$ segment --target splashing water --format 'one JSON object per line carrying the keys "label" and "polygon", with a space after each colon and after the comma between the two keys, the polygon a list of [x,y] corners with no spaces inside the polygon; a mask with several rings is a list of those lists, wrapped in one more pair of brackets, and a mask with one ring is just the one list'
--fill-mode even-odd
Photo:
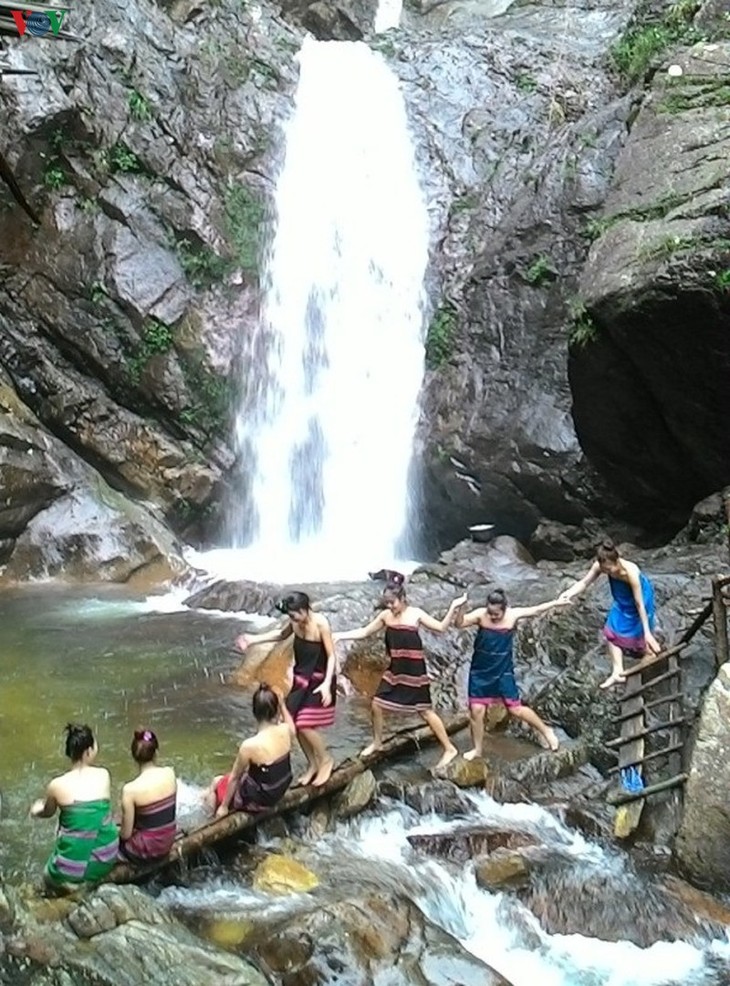
{"label": "splashing water", "polygon": [[396,79],[380,56],[361,43],[319,42],[307,37],[299,55],[301,73],[294,112],[286,127],[286,157],[276,188],[277,223],[267,273],[268,285],[260,327],[249,341],[248,372],[237,427],[237,444],[250,480],[248,503],[243,492],[231,524],[232,546],[244,549],[238,569],[255,578],[362,578],[369,568],[395,565],[399,555],[408,555],[409,471],[424,364],[423,282],[428,259],[429,219],[418,179],[403,98]]}
{"label": "splashing water", "polygon": [[[392,810],[363,816],[342,825],[314,846],[311,864],[324,879],[329,866],[335,886],[362,887],[364,897],[376,887],[383,893],[410,896],[429,919],[458,939],[466,949],[505,977],[514,986],[638,986],[713,986],[721,981],[711,967],[712,959],[730,960],[730,941],[714,940],[705,950],[683,941],[658,942],[645,949],[626,941],[609,942],[581,935],[550,935],[541,928],[535,917],[514,899],[478,888],[472,865],[460,869],[414,853],[406,836],[420,832],[441,833],[464,825],[465,820],[445,820],[434,814],[425,818],[400,805]],[[623,856],[607,852],[561,824],[554,816],[535,805],[500,805],[484,794],[470,794],[469,827],[479,823],[536,835],[540,842],[575,860],[575,865],[610,874],[617,891],[616,900],[606,900],[606,907],[621,907],[621,887],[640,892],[639,878],[628,870]],[[161,896],[172,907],[201,914],[225,911],[240,918],[245,914],[276,921],[285,913],[293,915],[307,908],[307,894],[294,895],[284,900],[257,893],[220,875],[199,888],[167,888]],[[515,908],[520,912],[518,921],[514,921]]]}

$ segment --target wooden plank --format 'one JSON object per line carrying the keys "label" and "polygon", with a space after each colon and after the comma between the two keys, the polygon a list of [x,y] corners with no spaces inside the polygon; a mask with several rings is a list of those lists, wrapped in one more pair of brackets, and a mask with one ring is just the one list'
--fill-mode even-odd
{"label": "wooden plank", "polygon": [[[645,723],[643,699],[640,692],[642,682],[639,674],[628,679],[622,697],[621,712],[625,717],[621,730],[621,744],[619,752],[619,769],[640,763],[644,755],[644,739],[642,735]],[[644,804],[643,798],[633,799],[630,804],[622,805],[618,808],[614,821],[614,833],[617,838],[626,838],[634,832],[639,824]],[[637,771],[642,775],[642,768],[637,766]]]}
{"label": "wooden plank", "polygon": [[641,688],[637,689],[637,694],[642,694],[660,683],[676,676],[679,674],[679,670],[670,669],[662,674],[658,675],[647,681],[642,682]]}
{"label": "wooden plank", "polygon": [[639,674],[649,667],[663,662],[673,655],[677,654],[687,646],[688,641],[682,641],[663,651],[656,655],[652,654],[639,660],[638,663],[627,669],[623,673],[627,679]]}
{"label": "wooden plank", "polygon": [[[684,716],[673,720],[669,720],[643,728],[633,734],[635,738],[644,737],[666,729],[671,729],[674,723],[680,724],[684,722]],[[605,744],[608,747],[619,747],[626,742],[623,736],[609,742]]]}
{"label": "wooden plank", "polygon": [[[684,738],[684,718],[682,714],[681,692],[672,695],[673,700],[668,706],[668,718],[678,724],[669,731],[668,740],[670,752],[667,758],[667,770],[670,776],[679,776],[683,767],[683,759],[682,750]],[[680,787],[672,791],[668,799],[669,808],[678,829],[681,819],[683,791]],[[678,658],[674,657],[670,659],[669,668],[675,667],[680,672],[680,664]],[[681,686],[681,676],[679,680]]]}
{"label": "wooden plank", "polygon": [[[634,764],[625,764],[626,767],[637,766],[640,764],[645,764],[660,757],[666,756],[679,750],[681,751],[684,744],[681,742],[675,745],[665,747],[660,750],[654,751],[648,754],[645,754],[641,760],[637,760]],[[618,773],[621,768],[617,765],[608,770],[608,775]]]}
{"label": "wooden plank", "polygon": [[[683,698],[684,694],[681,692],[677,692],[664,696],[650,702],[645,702],[644,706],[645,712],[663,705]],[[623,721],[626,717],[630,717],[634,714],[632,713],[625,714],[627,715],[622,714],[613,718],[613,722],[617,724]]]}
{"label": "wooden plank", "polygon": [[655,784],[645,787],[641,792],[626,792],[622,791],[608,796],[609,803],[623,807],[626,811],[638,803],[642,805],[645,798],[654,794],[670,789],[674,788],[685,783],[689,774],[684,773],[668,778]]}
{"label": "wooden plank", "polygon": [[[417,727],[411,729],[401,730],[384,742],[382,748],[369,757],[349,759],[338,765],[327,783],[319,788],[307,787],[290,789],[279,804],[272,810],[252,815],[241,812],[234,812],[220,819],[214,820],[189,833],[182,833],[177,839],[169,855],[162,860],[143,867],[122,863],[117,864],[104,882],[122,883],[139,882],[206,847],[227,839],[255,826],[262,820],[308,806],[318,800],[341,790],[356,776],[371,768],[374,764],[391,759],[427,744],[434,742],[435,738],[429,727]],[[462,714],[443,719],[446,730],[449,735],[462,731],[470,724],[468,715]]]}

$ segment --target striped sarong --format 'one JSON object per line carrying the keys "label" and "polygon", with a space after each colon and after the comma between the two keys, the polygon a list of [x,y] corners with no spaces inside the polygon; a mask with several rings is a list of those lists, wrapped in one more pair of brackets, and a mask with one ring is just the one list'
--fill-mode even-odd
{"label": "striped sarong", "polygon": [[119,846],[118,830],[112,819],[111,805],[107,798],[88,802],[76,802],[70,805],[60,807],[60,817],[55,847],[46,865],[45,874],[50,882],[58,885],[67,884],[94,883],[102,880],[114,866]]}

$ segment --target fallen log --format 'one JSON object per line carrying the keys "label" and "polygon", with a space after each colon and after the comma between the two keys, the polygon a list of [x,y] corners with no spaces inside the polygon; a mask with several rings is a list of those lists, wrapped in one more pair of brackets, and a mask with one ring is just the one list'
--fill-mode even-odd
{"label": "fallen log", "polygon": [[[435,741],[428,726],[401,730],[385,741],[380,749],[367,758],[351,758],[341,763],[334,771],[326,784],[318,788],[310,786],[290,789],[278,805],[271,810],[253,815],[241,812],[236,812],[210,822],[189,833],[183,833],[177,838],[169,856],[146,866],[136,866],[126,863],[117,864],[105,881],[120,884],[142,881],[206,847],[230,838],[245,830],[257,826],[262,820],[301,808],[341,790],[355,777],[378,763],[406,753],[411,749]],[[469,725],[469,717],[463,713],[443,720],[448,735],[462,731]]]}

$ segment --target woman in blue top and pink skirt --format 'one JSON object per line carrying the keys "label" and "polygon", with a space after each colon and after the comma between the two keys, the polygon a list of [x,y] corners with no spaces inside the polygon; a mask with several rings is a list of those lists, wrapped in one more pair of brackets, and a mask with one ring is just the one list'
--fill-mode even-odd
{"label": "woman in blue top and pink skirt", "polygon": [[603,632],[606,641],[612,668],[611,675],[599,686],[605,689],[625,680],[623,661],[624,651],[644,658],[660,652],[660,646],[653,634],[655,623],[655,601],[653,586],[636,564],[621,557],[612,541],[606,539],[596,550],[596,558],[586,575],[561,594],[560,600],[570,601],[581,593],[603,574],[608,576],[613,601]]}
{"label": "woman in blue top and pink skirt", "polygon": [[558,749],[559,743],[554,731],[531,709],[522,704],[515,677],[514,666],[514,641],[517,621],[538,615],[567,603],[555,600],[532,607],[508,607],[504,590],[498,589],[489,594],[485,605],[466,614],[458,613],[455,626],[462,628],[477,627],[473,656],[469,671],[468,696],[473,749],[463,755],[468,761],[482,756],[486,707],[496,704],[504,705],[510,715],[524,722],[535,730],[544,746],[553,751]]}

